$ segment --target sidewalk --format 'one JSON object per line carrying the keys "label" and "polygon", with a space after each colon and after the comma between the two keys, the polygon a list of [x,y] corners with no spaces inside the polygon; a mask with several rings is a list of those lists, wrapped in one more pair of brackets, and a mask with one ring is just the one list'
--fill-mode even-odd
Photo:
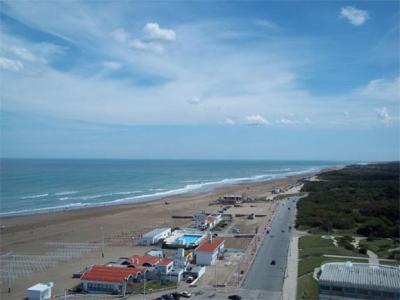
{"label": "sidewalk", "polygon": [[296,230],[293,228],[293,236],[290,243],[289,250],[287,265],[286,275],[285,280],[283,285],[282,296],[282,300],[291,300],[296,299],[297,289],[298,262],[298,244],[299,236]]}

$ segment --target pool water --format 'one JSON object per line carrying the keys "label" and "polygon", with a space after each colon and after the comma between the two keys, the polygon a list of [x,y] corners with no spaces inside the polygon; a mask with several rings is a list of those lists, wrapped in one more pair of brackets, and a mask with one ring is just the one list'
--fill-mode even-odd
{"label": "pool water", "polygon": [[181,243],[179,242],[183,241],[183,243],[188,245],[189,244],[194,244],[202,237],[198,235],[192,235],[184,234],[175,241],[175,243]]}

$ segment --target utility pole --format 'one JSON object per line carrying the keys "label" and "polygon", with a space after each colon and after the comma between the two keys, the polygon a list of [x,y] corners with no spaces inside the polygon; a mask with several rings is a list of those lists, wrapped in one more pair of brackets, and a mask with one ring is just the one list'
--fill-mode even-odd
{"label": "utility pole", "polygon": [[12,266],[11,268],[12,260],[12,255],[10,251],[10,259],[8,265],[8,293],[11,293],[11,274]]}
{"label": "utility pole", "polygon": [[143,300],[147,299],[146,298],[146,287],[145,289],[146,285],[146,270],[144,271],[143,280]]}
{"label": "utility pole", "polygon": [[104,231],[102,226],[99,228],[101,229],[102,239],[102,258],[104,258],[104,246],[105,248],[104,241]]}

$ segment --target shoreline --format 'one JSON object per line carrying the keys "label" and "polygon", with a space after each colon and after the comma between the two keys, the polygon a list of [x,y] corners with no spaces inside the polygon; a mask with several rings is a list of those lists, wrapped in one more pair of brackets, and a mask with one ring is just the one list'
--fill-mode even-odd
{"label": "shoreline", "polygon": [[[39,208],[30,210],[27,209],[23,210],[0,213],[0,221],[4,219],[25,216],[60,213],[77,210],[126,205],[149,203],[173,197],[181,197],[217,191],[221,189],[227,188],[240,185],[254,184],[273,181],[291,177],[294,176],[306,176],[309,174],[316,174],[330,169],[333,167],[318,169],[313,168],[302,171],[296,171],[273,176],[269,175],[256,175],[246,178],[228,178],[213,182],[208,182],[198,183],[160,192],[135,196],[131,198],[126,198],[97,203],[89,203],[85,204],[79,203],[72,203],[65,206],[59,206],[43,208]],[[341,167],[339,165],[333,168]]]}
{"label": "shoreline", "polygon": [[[155,227],[158,220],[163,219],[163,224],[172,223],[169,219],[165,221],[165,215],[171,215],[174,211],[178,214],[183,211],[203,209],[209,207],[209,203],[215,200],[222,195],[232,193],[244,193],[248,196],[265,196],[271,191],[273,186],[282,186],[296,183],[298,180],[313,176],[321,172],[317,172],[258,182],[242,183],[219,187],[209,191],[188,193],[164,197],[156,200],[138,203],[128,203],[95,207],[88,207],[77,209],[37,214],[0,217],[1,227],[1,235],[2,239],[1,252],[6,253],[5,249],[9,248],[14,244],[15,238],[12,234],[19,233],[26,233],[28,230],[32,235],[38,229],[43,229],[56,226],[63,224],[74,227],[79,223],[90,223],[90,219],[99,220],[106,218],[109,223],[115,223],[115,217],[119,215],[130,214],[135,215],[141,212],[149,217],[142,226],[138,226],[135,221],[126,221],[127,224],[131,223],[142,228],[140,231],[149,229]],[[98,232],[93,236],[93,240],[99,240]],[[26,244],[28,243],[24,240],[19,242]],[[87,237],[83,239],[87,242]],[[107,222],[101,222],[107,225]]]}

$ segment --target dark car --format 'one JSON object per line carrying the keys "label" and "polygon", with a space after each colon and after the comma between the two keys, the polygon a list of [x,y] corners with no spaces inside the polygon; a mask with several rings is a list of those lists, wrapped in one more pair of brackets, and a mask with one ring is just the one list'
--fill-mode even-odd
{"label": "dark car", "polygon": [[233,300],[240,300],[243,298],[239,295],[235,294],[236,295],[232,295],[228,296],[228,299]]}
{"label": "dark car", "polygon": [[272,260],[270,264],[272,265],[276,265],[276,264],[275,260]]}

